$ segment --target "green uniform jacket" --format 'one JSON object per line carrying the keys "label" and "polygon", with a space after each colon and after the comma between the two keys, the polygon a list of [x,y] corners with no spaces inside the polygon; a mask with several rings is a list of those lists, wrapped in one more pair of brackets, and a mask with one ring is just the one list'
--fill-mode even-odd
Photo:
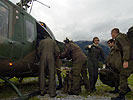
{"label": "green uniform jacket", "polygon": [[[50,56],[55,57],[57,57],[58,56],[60,51],[58,46],[55,41],[49,38],[49,37],[46,39],[44,39],[40,41],[38,51],[40,55]],[[42,53],[42,51],[43,51],[43,52]]]}
{"label": "green uniform jacket", "polygon": [[60,55],[61,58],[65,58],[72,59],[73,64],[74,63],[78,63],[80,61],[87,60],[87,58],[78,45],[72,42],[68,42],[70,43],[66,43],[65,51]]}
{"label": "green uniform jacket", "polygon": [[91,62],[94,63],[98,62],[100,56],[101,56],[103,64],[104,62],[105,64],[105,60],[104,53],[101,47],[99,46],[95,46],[93,43],[90,48],[88,46],[84,48],[86,49],[84,50],[88,50],[88,56]]}
{"label": "green uniform jacket", "polygon": [[126,34],[119,33],[115,39],[115,42],[118,47],[120,51],[122,56],[122,60],[125,61],[131,60],[130,59],[130,50],[131,50],[128,38],[127,38]]}
{"label": "green uniform jacket", "polygon": [[107,65],[112,68],[115,72],[120,72],[120,71],[122,67],[122,59],[121,54],[118,47],[117,46],[116,44],[113,48],[112,46],[109,56],[107,58]]}

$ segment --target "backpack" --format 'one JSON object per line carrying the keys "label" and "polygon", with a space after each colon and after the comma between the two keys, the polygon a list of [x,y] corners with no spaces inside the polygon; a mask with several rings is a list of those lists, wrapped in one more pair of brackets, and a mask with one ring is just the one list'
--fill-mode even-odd
{"label": "backpack", "polygon": [[119,85],[119,74],[118,74],[112,70],[108,68],[104,69],[102,69],[99,71],[99,75],[100,79],[101,80],[103,84],[109,85],[111,87],[115,87]]}
{"label": "backpack", "polygon": [[133,46],[133,26],[129,28],[127,34],[127,36],[130,41],[132,48]]}
{"label": "backpack", "polygon": [[131,58],[133,61],[133,26],[129,28],[127,34],[128,39],[130,43],[131,48],[130,52],[131,50]]}

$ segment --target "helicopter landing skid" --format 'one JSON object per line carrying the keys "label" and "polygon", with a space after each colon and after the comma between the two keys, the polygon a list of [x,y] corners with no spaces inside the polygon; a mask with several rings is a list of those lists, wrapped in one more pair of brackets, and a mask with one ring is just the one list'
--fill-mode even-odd
{"label": "helicopter landing skid", "polygon": [[29,98],[26,96],[22,95],[22,94],[19,90],[13,83],[14,82],[12,82],[6,78],[1,76],[0,75],[0,79],[1,79],[10,84],[18,95],[19,97],[19,98],[15,100],[27,100]]}

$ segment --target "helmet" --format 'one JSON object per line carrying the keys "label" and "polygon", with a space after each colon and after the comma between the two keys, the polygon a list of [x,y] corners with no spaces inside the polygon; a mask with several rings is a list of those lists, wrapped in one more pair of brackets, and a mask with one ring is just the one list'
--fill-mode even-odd
{"label": "helmet", "polygon": [[65,43],[69,43],[70,41],[66,36],[66,39],[64,41]]}

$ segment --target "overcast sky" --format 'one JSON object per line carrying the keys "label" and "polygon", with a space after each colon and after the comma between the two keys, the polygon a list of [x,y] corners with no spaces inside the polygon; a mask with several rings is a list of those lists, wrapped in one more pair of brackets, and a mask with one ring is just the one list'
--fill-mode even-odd
{"label": "overcast sky", "polygon": [[[120,31],[126,33],[129,27],[131,27],[133,24],[133,0],[38,0],[50,6],[52,7],[50,9],[44,6],[37,2],[34,2],[31,14],[35,18],[39,21],[42,21],[46,23],[50,28],[54,34],[56,38],[56,39],[61,41],[65,39],[65,37],[68,37],[74,40],[92,40],[92,38],[96,36],[100,38],[102,40],[107,40],[111,38],[110,32],[112,28],[116,27],[120,29]],[[20,1],[18,0],[9,0],[15,2]]]}

